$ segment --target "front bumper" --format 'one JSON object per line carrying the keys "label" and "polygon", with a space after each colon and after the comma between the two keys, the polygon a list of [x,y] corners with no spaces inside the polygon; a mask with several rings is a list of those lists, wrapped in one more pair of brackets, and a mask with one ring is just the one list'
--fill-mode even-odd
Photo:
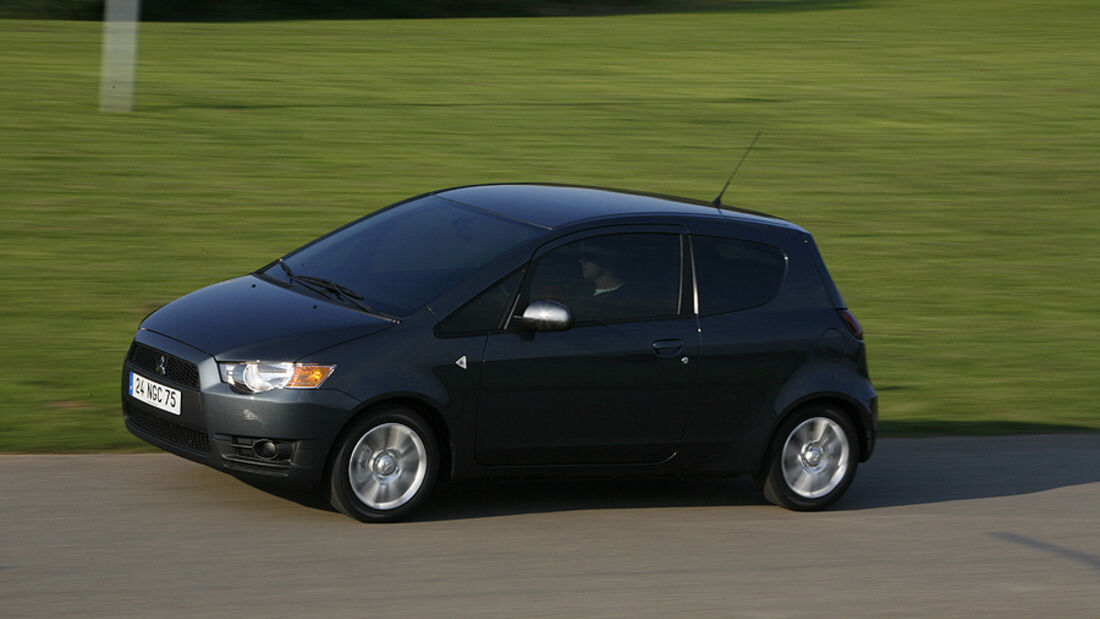
{"label": "front bumper", "polygon": [[[126,428],[137,437],[164,450],[237,476],[271,480],[283,480],[297,485],[316,486],[322,480],[330,448],[342,428],[358,407],[358,401],[338,390],[277,390],[255,395],[238,393],[221,381],[214,358],[200,350],[143,328],[138,333],[125,362],[122,374],[122,406]],[[165,412],[130,396],[129,387],[131,371],[180,391],[180,415]],[[278,456],[265,458],[254,453],[253,446],[264,439],[280,446]]]}

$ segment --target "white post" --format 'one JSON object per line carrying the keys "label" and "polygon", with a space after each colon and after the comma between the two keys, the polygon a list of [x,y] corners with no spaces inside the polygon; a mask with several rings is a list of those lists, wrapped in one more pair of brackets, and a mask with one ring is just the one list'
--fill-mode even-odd
{"label": "white post", "polygon": [[140,0],[106,0],[104,14],[100,94],[100,111],[119,112],[129,112],[132,108],[134,89],[134,80],[137,51],[137,35]]}

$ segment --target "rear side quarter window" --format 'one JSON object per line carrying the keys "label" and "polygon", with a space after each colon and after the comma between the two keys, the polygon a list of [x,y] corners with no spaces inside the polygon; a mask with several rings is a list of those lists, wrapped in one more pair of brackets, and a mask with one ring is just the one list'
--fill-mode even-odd
{"label": "rear side quarter window", "polygon": [[771,245],[723,237],[692,235],[692,246],[696,271],[700,315],[712,315],[743,310],[762,305],[774,298],[781,286],[787,270],[787,256],[780,248]]}

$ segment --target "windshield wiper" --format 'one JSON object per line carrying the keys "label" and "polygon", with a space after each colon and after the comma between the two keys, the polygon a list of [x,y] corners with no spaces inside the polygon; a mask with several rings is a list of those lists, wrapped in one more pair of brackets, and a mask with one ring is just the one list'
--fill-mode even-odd
{"label": "windshield wiper", "polygon": [[366,311],[374,311],[372,307],[362,301],[363,297],[350,288],[324,278],[305,275],[298,275],[294,278],[305,283],[314,285],[334,293],[339,297],[347,299]]}
{"label": "windshield wiper", "polygon": [[277,263],[286,273],[290,280],[296,281],[317,292],[330,296],[325,293],[334,293],[336,298],[343,299],[359,308],[365,312],[373,314],[395,322],[395,319],[380,312],[364,301],[362,296],[350,288],[328,279],[314,276],[295,274],[281,257]]}
{"label": "windshield wiper", "polygon": [[287,265],[282,257],[277,260],[278,265],[284,270],[290,280],[295,279],[295,275],[291,269],[288,264]]}
{"label": "windshield wiper", "polygon": [[309,277],[296,275],[281,257],[278,261],[279,266],[283,269],[287,276],[289,281],[294,282],[296,281],[311,290],[325,296],[331,296],[327,288],[316,283],[311,282]]}

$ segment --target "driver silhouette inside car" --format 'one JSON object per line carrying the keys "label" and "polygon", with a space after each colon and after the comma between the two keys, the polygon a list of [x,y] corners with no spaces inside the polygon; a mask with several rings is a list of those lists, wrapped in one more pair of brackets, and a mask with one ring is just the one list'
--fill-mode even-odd
{"label": "driver silhouette inside car", "polygon": [[623,278],[618,256],[600,253],[583,254],[579,259],[582,279],[590,286],[591,294],[586,298],[578,299],[577,320],[584,322],[604,322],[627,318],[632,314],[629,292],[629,283]]}

